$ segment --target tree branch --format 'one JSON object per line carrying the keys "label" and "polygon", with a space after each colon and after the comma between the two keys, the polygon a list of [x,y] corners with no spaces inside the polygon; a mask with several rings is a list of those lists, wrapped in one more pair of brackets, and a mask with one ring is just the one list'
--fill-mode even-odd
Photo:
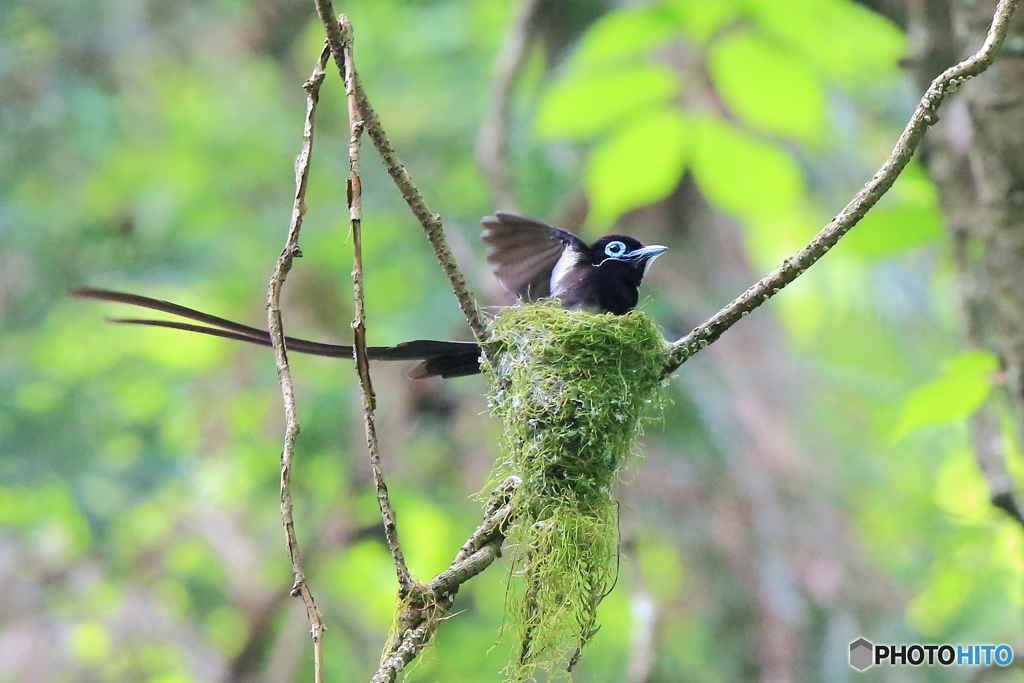
{"label": "tree branch", "polygon": [[510,476],[491,495],[481,524],[459,550],[448,569],[438,574],[427,585],[414,583],[414,588],[401,609],[395,634],[384,653],[378,670],[370,683],[394,683],[398,675],[430,641],[437,627],[447,614],[461,585],[483,571],[500,556],[501,546],[505,538],[504,531],[511,521],[511,498],[520,481]]}
{"label": "tree branch", "polygon": [[366,345],[365,304],[361,233],[361,194],[359,142],[364,127],[357,104],[352,46],[353,37],[351,24],[344,15],[340,20],[343,38],[345,89],[347,98],[350,129],[349,155],[350,171],[347,187],[347,194],[353,243],[353,284],[355,317],[351,325],[354,337],[353,348],[356,369],[359,380],[364,425],[379,507],[381,512],[386,540],[396,570],[400,597],[405,599],[411,590],[412,580],[399,543],[395,512],[390,502],[382,468],[373,412],[376,406],[372,385]]}
{"label": "tree branch", "polygon": [[486,341],[486,330],[483,320],[445,239],[440,218],[431,213],[398,159],[361,87],[351,53],[352,28],[345,16],[335,21],[330,0],[317,0],[317,9],[327,35],[328,47],[345,81],[350,121],[350,176],[348,184],[349,205],[354,247],[355,318],[352,324],[355,336],[354,352],[359,376],[367,438],[387,540],[396,567],[403,605],[399,614],[396,632],[385,651],[372,683],[393,683],[399,673],[430,640],[436,627],[447,614],[461,585],[485,569],[498,557],[511,510],[509,502],[518,481],[510,478],[492,494],[483,522],[460,549],[449,568],[424,585],[412,579],[402,556],[394,520],[381,470],[372,413],[375,404],[366,355],[361,246],[361,217],[358,142],[363,129],[370,135],[389,173],[424,229],[444,270],[475,337],[482,346]]}
{"label": "tree branch", "polygon": [[[420,223],[449,282],[476,340],[483,348],[486,342],[486,325],[473,296],[446,240],[440,216],[431,212],[413,182],[408,172],[399,159],[361,85],[357,70],[353,66],[352,75],[356,98],[366,132],[373,142],[388,172],[398,187],[403,197]],[[344,62],[343,37],[330,0],[316,0],[317,11],[326,33],[328,42],[335,61],[344,79]]]}
{"label": "tree branch", "polygon": [[314,119],[320,86],[324,79],[329,52],[325,49],[321,54],[311,76],[304,85],[307,95],[307,105],[301,150],[296,160],[296,189],[291,219],[284,249],[278,259],[268,289],[267,311],[269,332],[275,356],[277,372],[283,396],[286,421],[285,438],[281,456],[280,497],[281,513],[294,579],[291,595],[302,597],[310,621],[314,650],[314,683],[322,683],[322,633],[326,629],[303,572],[293,516],[293,506],[290,488],[291,470],[295,449],[295,442],[300,430],[296,409],[295,397],[285,343],[280,303],[281,291],[294,259],[302,255],[298,245],[298,238],[306,208],[305,199],[312,151]]}
{"label": "tree branch", "polygon": [[725,331],[797,278],[834,246],[875,204],[889,189],[910,160],[928,128],[938,121],[937,111],[946,97],[967,80],[981,73],[992,63],[1004,40],[1010,18],[1020,0],[1000,0],[984,44],[975,54],[947,70],[932,81],[896,144],[893,152],[874,176],[836,217],[806,246],[689,334],[672,343],[665,369],[666,374],[673,372],[690,357],[718,339]]}

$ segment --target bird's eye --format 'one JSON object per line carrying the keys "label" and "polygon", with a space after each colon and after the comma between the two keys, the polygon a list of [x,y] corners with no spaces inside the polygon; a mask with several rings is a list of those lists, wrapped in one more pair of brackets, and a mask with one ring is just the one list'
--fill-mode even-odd
{"label": "bird's eye", "polygon": [[605,248],[605,252],[608,257],[615,258],[622,256],[626,251],[626,247],[624,243],[616,240],[608,243]]}

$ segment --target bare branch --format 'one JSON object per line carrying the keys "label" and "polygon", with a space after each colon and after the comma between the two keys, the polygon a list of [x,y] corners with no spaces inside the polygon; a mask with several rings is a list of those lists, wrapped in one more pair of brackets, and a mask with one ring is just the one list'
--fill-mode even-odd
{"label": "bare branch", "polygon": [[[399,159],[365,93],[362,88],[357,70],[353,68],[352,73],[355,94],[366,132],[373,142],[388,172],[398,187],[403,197],[420,223],[450,284],[476,340],[483,347],[486,341],[486,325],[473,296],[446,240],[440,216],[431,212],[413,182],[408,172]],[[344,63],[343,37],[330,0],[316,0],[318,13],[325,30],[334,59],[344,79],[345,70]]]}
{"label": "bare branch", "polygon": [[448,244],[444,233],[441,218],[438,214],[431,213],[404,166],[398,158],[362,88],[357,75],[355,80],[357,96],[367,131],[384,163],[386,169],[398,187],[403,197],[420,223],[449,282],[477,342],[484,346],[486,339],[486,326],[472,294]]}
{"label": "bare branch", "polygon": [[889,189],[910,160],[928,128],[938,122],[937,110],[948,95],[967,80],[985,71],[1001,47],[1007,31],[1009,19],[1020,0],[1000,0],[984,44],[975,54],[944,72],[932,81],[896,144],[893,152],[874,176],[833,220],[806,246],[689,334],[673,343],[665,370],[666,374],[673,372],[690,357],[716,340],[729,328],[797,278],[834,246],[874,205]]}
{"label": "bare branch", "polygon": [[414,588],[402,608],[395,634],[384,653],[378,670],[370,683],[394,683],[398,675],[430,641],[438,625],[447,615],[462,584],[483,571],[498,558],[505,537],[504,531],[511,522],[511,497],[520,480],[511,476],[492,493],[481,524],[457,553],[449,568],[437,575],[426,585],[414,583]]}
{"label": "bare branch", "polygon": [[403,605],[395,633],[384,653],[373,683],[393,683],[400,672],[431,639],[434,631],[449,609],[460,585],[488,567],[499,555],[504,536],[503,530],[511,509],[508,504],[517,482],[509,480],[493,494],[482,524],[463,546],[449,568],[425,585],[411,579],[398,544],[396,528],[380,467],[372,415],[374,400],[365,347],[365,308],[363,303],[358,160],[358,139],[363,129],[369,134],[389,173],[424,229],[477,341],[483,346],[486,340],[485,324],[446,241],[439,216],[431,213],[396,155],[362,89],[351,55],[351,25],[344,16],[335,22],[331,0],[316,0],[317,11],[325,28],[329,48],[346,84],[350,119],[350,160],[349,203],[355,255],[353,273],[355,282],[356,312],[353,328],[356,337],[354,353],[359,373],[368,443],[387,540],[398,574]]}
{"label": "bare branch", "polygon": [[395,513],[391,504],[383,474],[373,412],[376,406],[371,380],[366,340],[364,284],[361,233],[361,190],[359,146],[363,125],[356,99],[352,50],[353,33],[350,22],[343,15],[341,19],[343,39],[345,88],[347,97],[350,132],[349,152],[350,172],[347,191],[353,247],[354,319],[352,323],[355,366],[359,379],[364,425],[378,502],[382,517],[387,545],[391,553],[399,584],[399,594],[404,600],[410,593],[412,580],[399,543]]}
{"label": "bare branch", "polygon": [[292,596],[302,596],[310,623],[314,647],[314,683],[322,683],[322,633],[326,629],[303,572],[293,516],[293,506],[290,488],[291,470],[295,449],[295,444],[300,428],[297,416],[294,390],[287,356],[280,305],[281,290],[295,257],[301,256],[298,241],[302,220],[306,209],[305,200],[312,148],[314,119],[320,86],[324,79],[329,51],[325,49],[321,54],[311,76],[304,85],[307,95],[307,106],[301,150],[296,160],[296,189],[291,220],[284,249],[278,259],[268,289],[267,313],[269,331],[275,355],[277,372],[283,396],[286,421],[285,438],[281,457],[280,500],[282,520],[293,573]]}

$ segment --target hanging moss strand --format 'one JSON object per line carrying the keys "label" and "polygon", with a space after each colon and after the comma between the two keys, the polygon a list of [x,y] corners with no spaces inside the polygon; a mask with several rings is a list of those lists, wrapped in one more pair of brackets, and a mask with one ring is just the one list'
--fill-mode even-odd
{"label": "hanging moss strand", "polygon": [[502,455],[491,478],[498,482],[511,475],[522,479],[513,498],[515,523],[508,533],[514,547],[505,627],[518,639],[507,673],[511,681],[529,680],[539,666],[552,673],[567,660],[571,669],[586,642],[597,632],[596,608],[616,582],[618,562],[618,514],[611,488],[619,471],[634,457],[634,445],[642,423],[659,401],[667,346],[651,319],[640,311],[620,316],[564,310],[551,301],[507,310],[490,327],[488,377],[490,409],[504,425]]}

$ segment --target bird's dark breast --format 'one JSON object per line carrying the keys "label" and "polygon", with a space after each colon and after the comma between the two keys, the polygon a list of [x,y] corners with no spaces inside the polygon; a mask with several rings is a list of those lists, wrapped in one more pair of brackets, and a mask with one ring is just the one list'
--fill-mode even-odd
{"label": "bird's dark breast", "polygon": [[564,307],[571,310],[582,309],[597,313],[609,313],[620,315],[630,312],[638,303],[638,283],[631,273],[625,271],[619,272],[613,268],[611,273],[605,268],[591,267],[563,281],[558,297]]}

